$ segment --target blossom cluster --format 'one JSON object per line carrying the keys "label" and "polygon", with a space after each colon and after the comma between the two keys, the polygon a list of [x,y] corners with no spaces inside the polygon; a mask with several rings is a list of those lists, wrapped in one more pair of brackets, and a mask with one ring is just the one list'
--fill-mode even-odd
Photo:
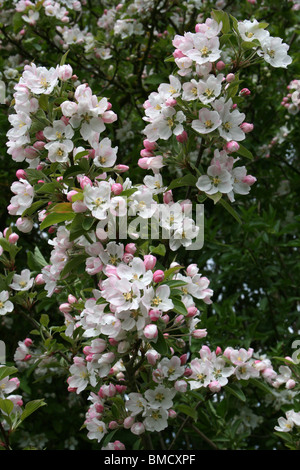
{"label": "blossom cluster", "polygon": [[300,111],[300,80],[295,79],[290,82],[291,83],[287,86],[288,92],[288,94],[283,98],[281,103],[287,110],[290,114],[295,115]]}

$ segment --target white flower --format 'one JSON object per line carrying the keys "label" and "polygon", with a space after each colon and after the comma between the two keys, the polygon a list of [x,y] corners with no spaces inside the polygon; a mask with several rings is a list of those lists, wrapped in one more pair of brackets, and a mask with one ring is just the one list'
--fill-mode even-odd
{"label": "white flower", "polygon": [[239,126],[243,122],[245,118],[245,114],[240,112],[236,109],[232,110],[233,103],[231,98],[225,103],[224,99],[222,98],[213,102],[213,107],[218,111],[222,122],[222,126],[219,126],[218,130],[220,134],[225,140],[229,141],[233,140],[238,141],[244,140],[245,134]]}
{"label": "white flower", "polygon": [[195,120],[192,121],[192,128],[196,131],[201,134],[206,134],[212,132],[222,124],[222,121],[218,112],[216,111],[212,111],[206,108],[202,108],[199,112],[199,119]]}
{"label": "white flower", "polygon": [[5,315],[5,314],[13,311],[14,307],[12,302],[7,299],[9,299],[9,295],[8,291],[2,291],[0,294],[0,315]]}
{"label": "white flower", "polygon": [[138,393],[132,392],[134,393],[129,393],[128,398],[128,399],[125,404],[126,408],[130,411],[132,416],[136,416],[137,415],[145,410],[147,406],[147,402],[140,393]]}
{"label": "white flower", "polygon": [[45,145],[45,147],[48,151],[48,157],[51,162],[54,162],[65,163],[69,161],[69,154],[73,149],[74,145],[72,141],[73,140],[65,140],[62,142],[49,142],[49,143]]}
{"label": "white flower", "polygon": [[87,437],[92,440],[92,439],[96,439],[99,443],[101,441],[104,436],[107,432],[105,423],[103,421],[99,421],[98,419],[94,417],[91,421],[87,420],[86,423],[86,427],[88,431]]}
{"label": "white flower", "polygon": [[241,36],[244,41],[249,42],[250,42],[256,39],[257,40],[261,42],[262,41],[269,36],[269,32],[260,27],[260,26],[259,22],[255,19],[253,21],[247,20],[242,21],[244,22],[238,22],[238,29]]}
{"label": "white flower", "polygon": [[221,54],[219,48],[219,38],[215,37],[208,39],[203,34],[199,33],[200,34],[195,34],[193,38],[193,42],[194,48],[186,51],[186,55],[200,65],[209,62],[214,62],[219,59]]}
{"label": "white flower", "polygon": [[168,297],[170,297],[170,290],[169,286],[165,285],[161,285],[154,291],[153,287],[146,289],[145,293],[141,300],[145,307],[149,309],[156,309],[165,312],[170,310],[174,307],[172,300]]}
{"label": "white flower", "polygon": [[281,38],[277,37],[268,37],[264,38],[261,44],[262,49],[257,52],[258,55],[262,57],[268,63],[272,66],[277,68],[280,67],[285,68],[292,63],[292,59],[287,53],[289,47],[287,44],[283,43]]}
{"label": "white flower", "polygon": [[111,140],[108,138],[104,138],[98,143],[94,145],[93,146],[93,147],[95,151],[95,157],[93,160],[94,164],[98,167],[112,167],[115,163],[116,162],[118,147],[116,147],[112,148],[111,144]]}
{"label": "white flower", "polygon": [[152,432],[157,432],[161,431],[166,428],[167,428],[168,424],[168,413],[165,409],[161,408],[157,408],[159,409],[150,409],[146,411],[145,415],[146,417],[144,421],[145,429]]}
{"label": "white flower", "polygon": [[176,390],[174,389],[167,388],[162,385],[158,385],[154,390],[147,390],[145,393],[145,397],[148,401],[151,408],[151,409],[155,409],[162,408],[167,409],[171,408],[173,404],[172,400],[176,393]]}
{"label": "white flower", "polygon": [[107,219],[107,210],[109,209],[110,201],[111,187],[109,183],[105,181],[100,181],[97,186],[90,186],[88,183],[84,188],[83,195],[84,193],[84,204],[90,209],[93,216],[99,220]]}
{"label": "white flower", "polygon": [[34,278],[30,278],[30,271],[27,269],[23,269],[25,270],[22,270],[20,275],[16,274],[13,277],[13,281],[10,285],[11,288],[17,291],[24,291],[28,290],[32,287],[34,280]]}
{"label": "white flower", "polygon": [[199,190],[211,195],[218,192],[225,193],[229,193],[232,189],[232,181],[231,174],[220,166],[218,165],[210,165],[207,171],[207,175],[200,176],[196,184],[196,186]]}
{"label": "white flower", "polygon": [[46,138],[51,141],[57,141],[62,142],[66,139],[70,139],[74,136],[74,132],[70,124],[66,125],[62,120],[56,120],[54,121],[53,122],[53,126],[49,126],[44,129],[43,133]]}

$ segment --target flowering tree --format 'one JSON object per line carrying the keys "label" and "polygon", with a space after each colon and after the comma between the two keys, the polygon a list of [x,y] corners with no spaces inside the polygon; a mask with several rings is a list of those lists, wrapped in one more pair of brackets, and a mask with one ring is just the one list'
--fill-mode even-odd
{"label": "flowering tree", "polygon": [[[271,209],[269,218],[253,212],[266,195],[256,170],[263,175],[267,170],[258,166],[275,150],[292,173],[300,174],[294,163],[294,148],[280,147],[288,136],[292,145],[295,126],[269,128],[283,134],[251,138],[257,127],[254,104],[261,101],[257,125],[266,126],[268,94],[259,73],[281,77],[293,66],[290,52],[295,36],[287,44],[281,37],[271,34],[272,26],[259,18],[244,19],[256,2],[245,2],[242,8],[219,1],[213,10],[209,2],[138,1],[124,2],[107,9],[80,1],[3,2],[2,39],[17,55],[2,67],[8,102],[6,145],[8,157],[17,167],[7,206],[9,220],[0,239],[2,265],[0,307],[3,329],[16,331],[11,342],[2,334],[10,355],[0,369],[0,398],[2,447],[7,448],[39,447],[37,439],[50,449],[59,433],[65,438],[64,447],[111,450],[227,448],[298,448],[300,419],[298,388],[299,360],[290,339],[297,334],[296,296],[284,296],[291,313],[281,325],[275,314],[279,291],[259,280],[278,275],[262,265],[268,260],[259,238],[269,245],[271,233],[284,233],[283,247],[298,247],[293,222],[281,226]],[[296,117],[299,107],[299,81],[295,78],[286,82],[289,94],[280,98],[275,106]],[[47,413],[53,415],[53,429],[39,424],[40,435],[29,428],[35,419],[41,424]],[[275,245],[281,270],[288,272],[290,263]],[[268,3],[264,2],[261,14],[268,16]],[[288,4],[293,19],[298,6]],[[11,394],[20,386],[25,396]],[[263,438],[254,438],[258,428]]]}

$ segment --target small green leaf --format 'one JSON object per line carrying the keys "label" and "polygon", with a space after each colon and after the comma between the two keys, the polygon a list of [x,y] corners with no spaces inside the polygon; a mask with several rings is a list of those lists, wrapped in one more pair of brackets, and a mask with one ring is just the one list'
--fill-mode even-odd
{"label": "small green leaf", "polygon": [[246,148],[243,145],[239,144],[239,149],[236,153],[247,158],[251,160],[253,160],[253,158],[254,158],[252,153]]}
{"label": "small green leaf", "polygon": [[0,409],[7,415],[9,415],[12,411],[14,407],[13,402],[11,400],[7,399],[0,399]]}
{"label": "small green leaf", "polygon": [[242,224],[242,221],[237,213],[229,203],[222,198],[221,198],[219,202],[220,202],[223,207],[237,220],[239,224]]}
{"label": "small green leaf", "polygon": [[0,381],[4,379],[6,377],[10,375],[14,374],[18,372],[18,369],[16,367],[10,366],[2,366],[4,367],[0,367]]}
{"label": "small green leaf", "polygon": [[39,400],[34,400],[27,403],[23,412],[21,415],[20,420],[23,421],[34,412],[41,407],[45,406],[46,404],[44,400],[45,399],[37,399]]}
{"label": "small green leaf", "polygon": [[61,278],[63,278],[68,274],[74,274],[76,273],[76,269],[74,268],[78,268],[81,264],[85,263],[87,256],[86,254],[83,254],[75,256],[67,262],[64,268],[61,273]]}
{"label": "small green leaf", "polygon": [[46,314],[42,314],[40,318],[40,322],[42,326],[47,327],[49,323],[49,316]]}
{"label": "small green leaf", "polygon": [[67,212],[65,213],[52,213],[47,216],[43,221],[40,226],[40,230],[42,230],[52,225],[69,220],[71,220],[74,218],[75,214],[74,212]]}
{"label": "small green leaf", "polygon": [[183,176],[172,181],[170,185],[168,186],[167,190],[169,190],[180,187],[187,186],[195,186],[198,178],[190,173],[188,174]]}
{"label": "small green leaf", "polygon": [[174,310],[177,314],[186,316],[188,312],[184,304],[179,300],[175,298],[172,298],[172,301],[174,306],[172,310]]}
{"label": "small green leaf", "polygon": [[162,256],[164,256],[166,252],[166,248],[165,245],[161,244],[160,243],[157,247],[151,246],[149,247],[150,251],[152,254],[156,254]]}
{"label": "small green leaf", "polygon": [[240,400],[245,403],[246,401],[246,397],[240,387],[236,384],[233,384],[229,385],[231,386],[227,385],[223,389],[233,395]]}
{"label": "small green leaf", "polygon": [[178,406],[177,404],[176,410],[188,416],[189,416],[196,421],[198,416],[197,411],[194,411],[196,410],[192,408],[187,405],[183,404],[179,404]]}
{"label": "small green leaf", "polygon": [[160,354],[164,356],[168,353],[168,346],[162,333],[159,329],[158,332],[157,343],[151,343],[154,349]]}

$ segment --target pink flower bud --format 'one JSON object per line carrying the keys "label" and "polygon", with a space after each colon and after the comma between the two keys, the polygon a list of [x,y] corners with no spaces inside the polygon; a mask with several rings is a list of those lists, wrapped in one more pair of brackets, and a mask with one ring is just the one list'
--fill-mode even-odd
{"label": "pink flower bud", "polygon": [[184,321],[184,315],[180,315],[176,317],[174,321],[176,324],[182,324]]}
{"label": "pink flower bud", "polygon": [[121,394],[125,393],[125,392],[127,388],[125,385],[121,385],[117,384],[116,387],[117,392]]}
{"label": "pink flower bud", "polygon": [[17,388],[20,386],[20,380],[16,377],[14,377],[10,379],[9,382],[13,383]]}
{"label": "pink flower bud", "polygon": [[154,350],[146,353],[146,357],[149,364],[153,366],[154,366],[159,358],[159,354],[155,351]]}
{"label": "pink flower bud", "polygon": [[161,318],[164,322],[165,324],[169,323],[170,319],[169,315],[166,314],[161,317]]}
{"label": "pink flower bud", "polygon": [[173,52],[173,56],[176,60],[176,58],[181,58],[186,56],[182,53],[182,51],[178,49],[174,49],[176,50]]}
{"label": "pink flower bud", "polygon": [[147,149],[142,149],[140,152],[141,157],[145,158],[152,157],[154,155],[153,152]]}
{"label": "pink flower bud", "polygon": [[176,99],[172,98],[168,98],[165,103],[167,106],[172,107],[176,106],[177,102]]}
{"label": "pink flower bud", "polygon": [[155,256],[151,255],[145,255],[144,258],[144,264],[146,269],[148,270],[152,270],[155,266],[157,260]]}
{"label": "pink flower bud", "polygon": [[17,243],[18,239],[19,239],[19,235],[15,233],[11,233],[8,238],[8,240],[10,244],[14,244]]}
{"label": "pink flower bud", "polygon": [[81,189],[84,189],[85,186],[88,185],[92,186],[92,181],[86,176],[82,176],[84,177],[80,177],[79,180],[80,185]]}
{"label": "pink flower bud", "polygon": [[26,171],[22,169],[18,169],[16,172],[16,177],[19,179],[26,179],[27,175]]}
{"label": "pink flower bud", "polygon": [[27,347],[31,347],[33,343],[32,339],[28,338],[27,337],[24,341],[24,345]]}
{"label": "pink flower bud", "polygon": [[118,183],[113,183],[111,187],[111,191],[116,195],[118,195],[122,193],[123,189],[123,188],[122,184]]}
{"label": "pink flower bud", "polygon": [[133,257],[135,256],[130,253],[125,252],[122,258],[122,262],[123,261],[127,264],[132,261]]}
{"label": "pink flower bud", "polygon": [[147,170],[149,167],[149,161],[148,157],[143,157],[138,160],[138,166],[143,169]]}
{"label": "pink flower bud", "polygon": [[196,314],[197,316],[198,310],[195,306],[193,307],[188,307],[187,312],[188,310],[188,315],[186,316],[190,317],[194,317]]}
{"label": "pink flower bud", "polygon": [[158,283],[164,280],[165,275],[163,271],[162,270],[158,270],[154,272],[153,277],[153,281],[157,283]]}
{"label": "pink flower bud", "polygon": [[205,329],[196,329],[192,332],[192,336],[197,339],[199,339],[203,338],[207,336],[207,330]]}
{"label": "pink flower bud", "polygon": [[68,192],[67,195],[67,200],[70,202],[72,202],[72,198],[73,196],[78,194],[79,193],[75,190],[72,190]]}
{"label": "pink flower bud", "polygon": [[176,140],[181,143],[183,143],[187,141],[188,139],[188,135],[186,131],[183,131],[182,133],[176,136]]}
{"label": "pink flower bud", "polygon": [[153,151],[157,146],[156,142],[150,142],[149,140],[145,139],[143,142],[143,144],[145,148],[146,149],[150,151]]}
{"label": "pink flower bud", "polygon": [[285,387],[287,388],[285,389],[289,389],[289,390],[294,388],[296,386],[296,382],[292,379],[289,379],[286,383]]}
{"label": "pink flower bud", "polygon": [[168,412],[168,417],[172,419],[176,418],[177,416],[177,414],[175,410],[171,409],[169,409]]}
{"label": "pink flower bud", "polygon": [[229,141],[231,142],[227,142],[226,147],[225,145],[226,150],[230,153],[236,152],[238,151],[240,147],[239,144],[235,141]]}
{"label": "pink flower bud", "polygon": [[254,176],[250,175],[246,175],[242,180],[242,182],[248,184],[250,186],[254,184],[257,180]]}
{"label": "pink flower bud", "polygon": [[147,324],[149,325],[146,325],[143,332],[144,332],[144,336],[148,339],[151,340],[157,337],[158,333],[158,329],[156,325],[152,324]]}
{"label": "pink flower bud", "polygon": [[240,93],[240,96],[248,96],[252,93],[251,92],[248,88],[244,88],[240,91],[239,95]]}
{"label": "pink flower bud", "polygon": [[125,418],[123,424],[124,428],[126,429],[130,429],[133,424],[135,419],[134,418],[133,416],[128,416],[130,417]]}
{"label": "pink flower bud", "polygon": [[110,430],[113,430],[118,428],[119,426],[117,422],[115,421],[111,421],[108,426]]}
{"label": "pink flower bud", "polygon": [[90,354],[92,348],[90,347],[92,346],[86,346],[83,348],[83,352],[86,356]]}
{"label": "pink flower bud", "polygon": [[86,211],[87,210],[87,206],[85,205],[83,201],[79,200],[76,200],[72,205],[72,210],[76,213],[82,213]]}
{"label": "pink flower bud", "polygon": [[211,392],[215,393],[220,391],[221,390],[221,386],[219,382],[217,381],[212,381],[208,386]]}
{"label": "pink flower bud", "polygon": [[199,270],[197,264],[193,263],[189,265],[188,265],[186,269],[186,274],[191,277],[192,277],[197,274]]}
{"label": "pink flower bud", "polygon": [[161,311],[152,309],[148,312],[149,318],[150,316],[151,321],[157,321],[161,316]]}
{"label": "pink flower bud", "polygon": [[222,349],[218,346],[216,349],[215,353],[217,356],[221,354],[222,354]]}
{"label": "pink flower bud", "polygon": [[253,131],[254,127],[255,126],[251,123],[247,123],[245,122],[241,124],[240,127],[244,133],[248,133],[252,131]]}
{"label": "pink flower bud", "polygon": [[226,64],[222,61],[218,61],[216,65],[216,67],[218,71],[222,71],[226,66]]}
{"label": "pink flower bud", "polygon": [[187,382],[184,380],[177,380],[174,385],[175,390],[182,393],[185,393],[187,389]]}
{"label": "pink flower bud", "polygon": [[35,284],[38,285],[44,285],[45,283],[45,281],[42,274],[41,273],[37,275],[35,279]]}
{"label": "pink flower bud", "polygon": [[172,190],[168,190],[170,191],[165,192],[163,196],[163,202],[166,204],[168,204],[174,201],[173,200]]}
{"label": "pink flower bud", "polygon": [[235,75],[233,73],[229,73],[226,77],[227,84],[228,83],[230,83],[234,81],[235,79]]}
{"label": "pink flower bud", "polygon": [[68,302],[71,304],[77,303],[77,301],[76,297],[71,294],[69,294],[68,297]]}
{"label": "pink flower bud", "polygon": [[134,423],[131,428],[131,432],[135,435],[140,435],[145,432],[145,427],[143,423],[139,422],[138,423]]}
{"label": "pink flower bud", "polygon": [[134,243],[130,243],[125,246],[125,252],[129,253],[133,255],[134,255],[137,249],[136,244]]}
{"label": "pink flower bud", "polygon": [[28,354],[24,357],[23,361],[25,361],[25,362],[31,359],[32,356],[29,354]]}
{"label": "pink flower bud", "polygon": [[118,344],[118,342],[113,338],[109,338],[109,342],[111,346],[117,346]]}
{"label": "pink flower bud", "polygon": [[182,355],[181,354],[180,359],[181,365],[185,365],[187,361],[188,357],[188,356],[186,353]]}
{"label": "pink flower bud", "polygon": [[43,141],[36,141],[33,145],[33,146],[36,150],[40,150],[44,148],[45,144],[45,142]]}
{"label": "pink flower bud", "polygon": [[72,306],[68,303],[64,303],[59,306],[59,310],[63,313],[68,313],[72,310]]}
{"label": "pink flower bud", "polygon": [[129,166],[121,164],[119,164],[115,166],[115,169],[121,173],[125,172],[129,170]]}

